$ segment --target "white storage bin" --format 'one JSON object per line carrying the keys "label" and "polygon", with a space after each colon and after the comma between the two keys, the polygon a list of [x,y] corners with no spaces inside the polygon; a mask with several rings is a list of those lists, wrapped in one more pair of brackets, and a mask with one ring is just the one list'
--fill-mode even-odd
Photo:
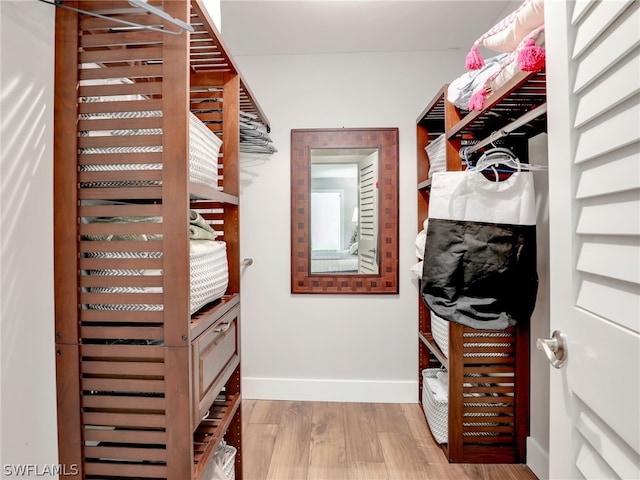
{"label": "white storage bin", "polygon": [[445,385],[437,379],[436,375],[444,370],[436,368],[427,368],[422,371],[423,378],[422,403],[427,421],[435,440],[440,444],[448,443],[448,393]]}
{"label": "white storage bin", "polygon": [[433,173],[446,171],[446,141],[445,134],[442,134],[428,144],[425,148],[425,150],[429,158],[429,168],[428,177],[431,178]]}
{"label": "white storage bin", "polygon": [[236,448],[228,444],[223,440],[206,468],[199,476],[202,480],[235,480],[235,459],[237,452]]}
{"label": "white storage bin", "polygon": [[432,312],[430,312],[431,324],[431,332],[434,340],[444,355],[448,358],[449,350],[449,322],[443,319]]}

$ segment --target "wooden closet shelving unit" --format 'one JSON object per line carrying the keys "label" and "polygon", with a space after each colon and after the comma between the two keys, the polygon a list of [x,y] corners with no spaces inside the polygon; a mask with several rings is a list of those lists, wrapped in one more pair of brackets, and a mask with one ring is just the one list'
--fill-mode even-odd
{"label": "wooden closet shelving unit", "polygon": [[[419,390],[422,397],[422,369],[440,367],[447,370],[449,376],[448,441],[441,446],[451,463],[524,463],[526,459],[525,445],[529,430],[529,325],[519,324],[504,331],[505,337],[498,339],[492,338],[491,332],[473,329],[456,323],[449,323],[448,352],[443,352],[433,338],[429,310],[419,297]],[[527,112],[546,103],[546,74],[542,71],[537,73],[521,72],[488,98],[482,111],[468,111],[459,109],[447,100],[447,84],[441,88],[417,119],[418,217],[418,230],[422,230],[424,219],[428,217],[429,197],[431,181],[428,177],[429,161],[425,146],[442,134],[446,134],[446,165],[448,171],[461,171],[464,167],[460,154],[461,147],[480,141],[501,130]],[[516,130],[509,143],[515,146],[521,161],[527,161],[527,139],[546,131],[546,114],[528,122]],[[493,404],[490,409],[484,409],[482,405]]]}
{"label": "wooden closet shelving unit", "polygon": [[[109,478],[200,479],[222,440],[237,448],[234,478],[242,480],[241,398],[240,373],[239,111],[255,115],[255,121],[268,127],[268,122],[229,53],[201,0],[163,1],[164,12],[190,24],[196,31],[176,35],[114,23],[113,18],[173,31],[178,27],[125,1],[64,1],[63,5],[108,18],[101,18],[65,8],[56,8],[55,148],[54,155],[55,337],[57,360],[59,463],[77,466],[81,479]],[[226,245],[229,277],[225,295],[190,315],[189,208],[197,211],[219,232]],[[223,141],[217,161],[220,181],[215,185],[194,184],[189,177],[189,110]],[[125,225],[87,225],[87,217],[161,217],[160,223]],[[86,241],[88,232],[104,234],[162,235],[158,241]],[[91,276],[86,272],[101,269],[150,269],[158,274],[146,276]],[[144,303],[160,307],[149,311],[88,308],[98,303],[116,305]],[[95,285],[147,289],[142,293],[95,293]],[[134,166],[123,171],[86,171],[82,166],[115,163]],[[94,253],[115,252],[149,252],[149,258],[102,258]],[[81,153],[88,145],[114,149],[108,153],[88,156]],[[119,146],[152,148],[137,154],[118,153]],[[119,137],[94,133],[116,129],[129,130]],[[141,111],[162,113],[141,118],[133,114]],[[93,103],[85,99],[98,96],[107,100]],[[104,118],[104,113],[120,113],[116,118]],[[160,164],[160,169],[145,168],[145,164]]]}

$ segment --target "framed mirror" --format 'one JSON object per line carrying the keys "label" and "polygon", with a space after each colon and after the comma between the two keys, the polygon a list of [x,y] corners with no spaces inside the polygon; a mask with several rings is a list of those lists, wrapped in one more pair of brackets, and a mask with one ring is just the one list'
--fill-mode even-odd
{"label": "framed mirror", "polygon": [[398,169],[399,149],[397,128],[299,129],[291,131],[291,292],[309,294],[315,293],[336,294],[398,294]]}

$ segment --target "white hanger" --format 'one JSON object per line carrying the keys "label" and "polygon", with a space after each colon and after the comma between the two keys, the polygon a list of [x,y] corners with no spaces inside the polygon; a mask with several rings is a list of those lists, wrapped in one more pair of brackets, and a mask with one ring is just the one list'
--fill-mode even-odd
{"label": "white hanger", "polygon": [[493,167],[495,172],[495,167],[504,166],[517,171],[526,170],[546,170],[547,166],[529,164],[520,162],[516,155],[509,149],[498,147],[496,147],[485,152],[478,160],[474,166],[466,168],[467,170],[474,171],[481,171],[491,167]]}
{"label": "white hanger", "polygon": [[177,18],[172,17],[161,9],[152,5],[148,4],[146,0],[130,0],[129,4],[134,7],[143,9],[164,19],[179,27],[179,31],[173,31],[149,25],[143,25],[118,18],[118,17],[104,15],[94,12],[82,10],[66,5],[57,0],[38,0],[57,7],[107,20],[141,29],[150,30],[162,33],[177,35],[181,34],[183,30],[194,32],[195,30],[191,25]]}

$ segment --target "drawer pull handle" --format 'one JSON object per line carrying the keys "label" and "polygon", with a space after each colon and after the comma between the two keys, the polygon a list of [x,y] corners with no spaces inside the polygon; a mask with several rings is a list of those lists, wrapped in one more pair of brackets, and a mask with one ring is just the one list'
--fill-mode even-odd
{"label": "drawer pull handle", "polygon": [[213,330],[216,333],[222,333],[228,331],[232,324],[232,322],[229,322],[227,323],[222,324]]}

